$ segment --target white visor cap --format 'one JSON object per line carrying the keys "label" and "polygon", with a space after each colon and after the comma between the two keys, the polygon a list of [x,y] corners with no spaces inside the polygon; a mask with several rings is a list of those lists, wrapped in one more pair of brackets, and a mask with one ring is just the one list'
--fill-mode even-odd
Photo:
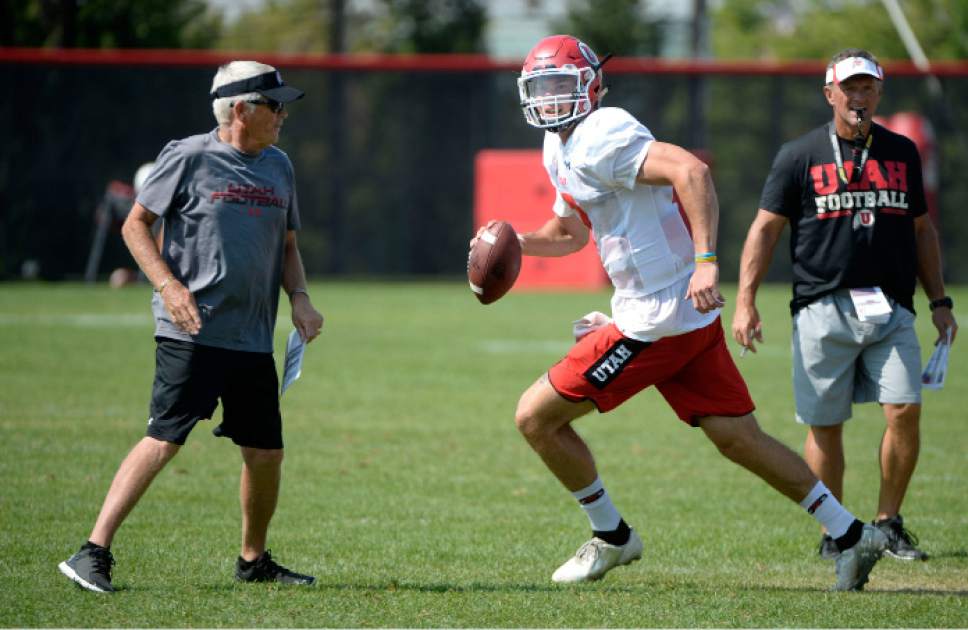
{"label": "white visor cap", "polygon": [[828,68],[826,72],[825,84],[838,83],[850,77],[857,75],[866,75],[871,76],[880,80],[884,80],[884,73],[882,67],[869,59],[861,57],[849,57],[836,63],[832,68]]}

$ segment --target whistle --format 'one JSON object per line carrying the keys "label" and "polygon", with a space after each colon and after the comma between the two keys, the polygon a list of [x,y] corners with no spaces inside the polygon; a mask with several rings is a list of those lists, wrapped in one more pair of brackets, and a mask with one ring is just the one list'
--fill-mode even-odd
{"label": "whistle", "polygon": [[857,126],[856,133],[855,142],[859,143],[863,141],[864,137],[862,127],[864,120],[866,111],[863,107],[851,110],[855,113],[857,120]]}

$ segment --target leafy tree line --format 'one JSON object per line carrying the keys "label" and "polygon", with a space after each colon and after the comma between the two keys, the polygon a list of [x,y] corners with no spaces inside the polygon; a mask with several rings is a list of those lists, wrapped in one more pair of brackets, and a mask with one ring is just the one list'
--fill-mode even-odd
{"label": "leafy tree line", "polygon": [[349,45],[346,52],[425,53],[458,52],[483,52],[483,35],[486,24],[485,2],[477,0],[380,0],[369,9],[361,10],[353,3],[334,0],[269,0],[260,8],[244,12],[236,20],[228,21],[218,9],[201,0],[4,0],[0,5],[0,46],[83,48],[178,48],[242,50],[289,53],[320,53],[333,51],[331,37],[334,15],[338,11]]}
{"label": "leafy tree line", "polygon": [[82,48],[208,48],[213,40],[217,40],[223,28],[222,16],[211,11],[204,0],[4,0],[0,5],[0,46]]}
{"label": "leafy tree line", "polygon": [[[488,5],[482,0],[380,0],[364,3],[340,0],[270,0],[230,21],[207,0],[6,0],[0,3],[0,46],[29,46],[107,48],[208,48],[299,53],[332,51],[333,18],[338,13],[347,52],[401,52],[405,53],[482,52]],[[907,54],[880,0],[721,0],[710,12],[711,55],[717,59],[826,59],[837,49],[850,45],[868,48],[884,60],[907,59]],[[647,0],[569,0],[564,18],[550,24],[553,30],[578,34],[597,50],[627,56],[653,56],[659,53],[667,25],[653,13]],[[906,0],[902,6],[928,57],[935,60],[968,58],[968,4],[963,0]]]}

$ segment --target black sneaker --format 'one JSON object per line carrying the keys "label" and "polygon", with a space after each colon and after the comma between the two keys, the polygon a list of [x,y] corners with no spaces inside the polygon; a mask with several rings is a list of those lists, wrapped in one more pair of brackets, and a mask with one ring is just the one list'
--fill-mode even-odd
{"label": "black sneaker", "polygon": [[306,585],[311,585],[315,583],[315,577],[296,573],[278,564],[272,560],[270,551],[266,550],[260,557],[253,561],[249,562],[240,557],[237,559],[235,575],[237,580],[245,582],[277,582],[285,584]]}
{"label": "black sneaker", "polygon": [[823,534],[818,549],[818,555],[825,560],[832,560],[837,558],[841,554],[833,538],[828,534]]}
{"label": "black sneaker", "polygon": [[874,522],[873,524],[886,534],[889,542],[886,553],[894,558],[904,560],[928,560],[928,554],[917,548],[918,538],[903,526],[903,517],[899,514],[893,517]]}
{"label": "black sneaker", "polygon": [[92,544],[87,542],[81,549],[67,560],[59,564],[58,568],[63,574],[85,589],[96,592],[108,593],[116,591],[111,582],[111,568],[114,563],[113,557],[109,549]]}

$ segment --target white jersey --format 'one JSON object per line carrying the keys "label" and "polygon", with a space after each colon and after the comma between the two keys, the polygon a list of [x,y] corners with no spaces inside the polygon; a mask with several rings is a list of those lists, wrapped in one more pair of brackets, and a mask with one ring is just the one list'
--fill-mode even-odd
{"label": "white jersey", "polygon": [[693,242],[674,202],[672,186],[654,186],[637,183],[636,177],[655,139],[649,130],[626,111],[619,108],[599,108],[579,123],[564,146],[556,133],[545,133],[543,160],[557,194],[553,211],[561,217],[578,216],[593,232],[594,240],[605,269],[615,289],[612,304],[614,322],[625,335],[647,341],[688,332],[712,323],[718,316],[718,310],[702,315],[684,298],[695,264]]}

